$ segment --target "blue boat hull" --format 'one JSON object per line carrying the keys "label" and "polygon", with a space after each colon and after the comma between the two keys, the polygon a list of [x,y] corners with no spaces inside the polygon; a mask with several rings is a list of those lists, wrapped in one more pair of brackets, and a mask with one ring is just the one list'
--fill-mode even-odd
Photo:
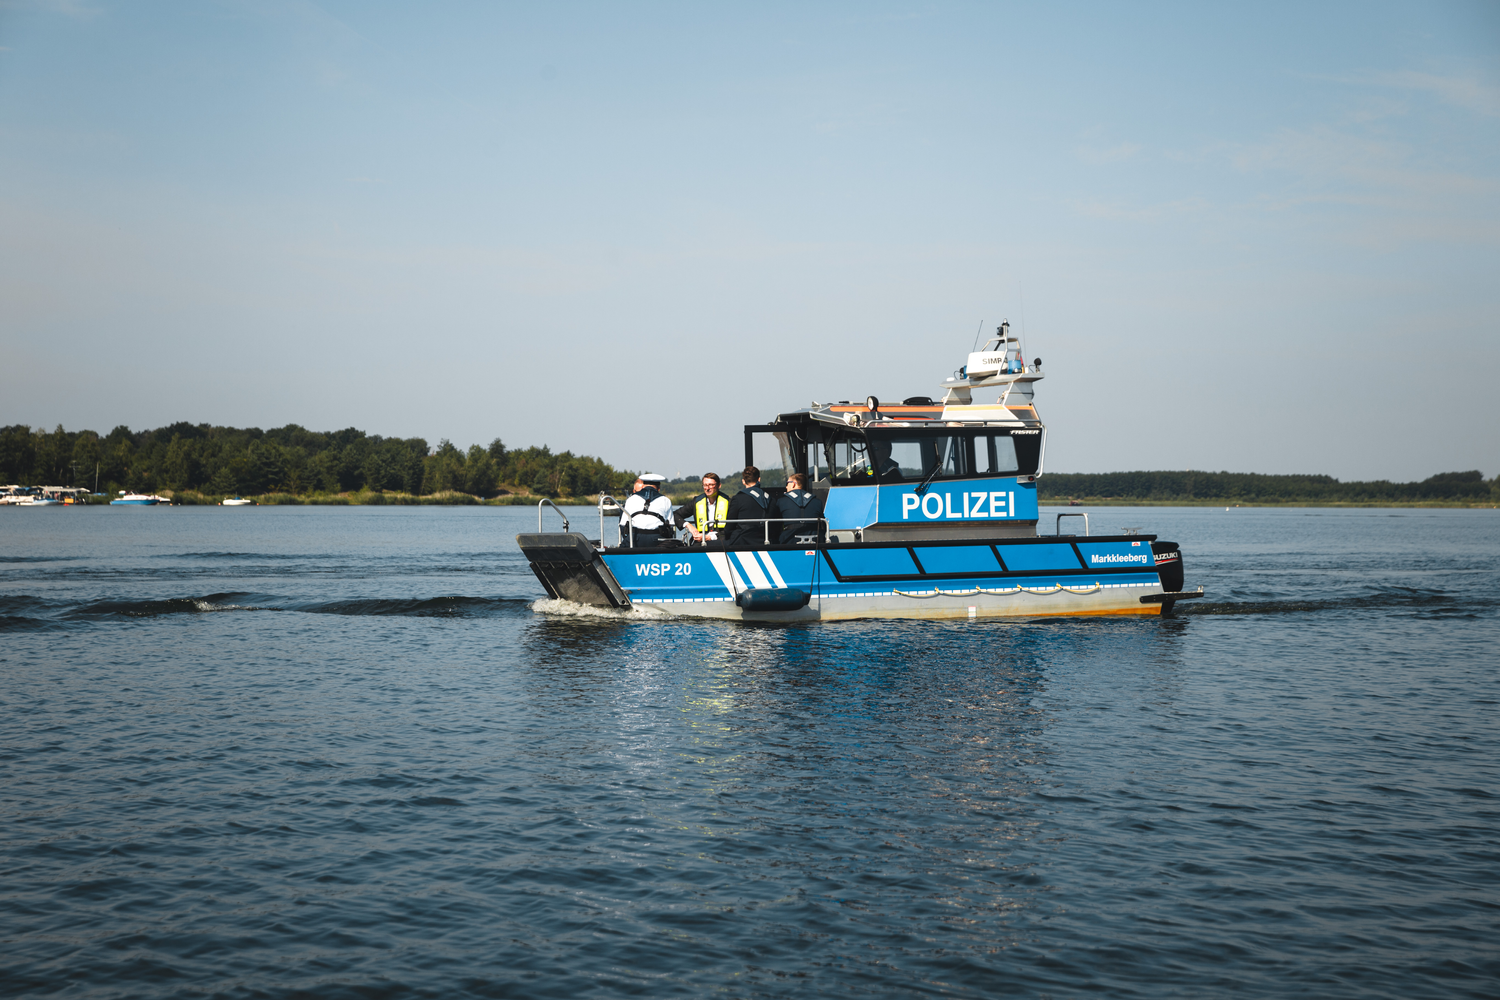
{"label": "blue boat hull", "polygon": [[[551,596],[603,606],[645,608],[676,615],[764,621],[831,620],[874,617],[934,619],[1014,616],[1160,614],[1164,590],[1149,536],[1114,538],[1034,538],[980,542],[823,545],[806,548],[771,546],[727,551],[687,548],[593,551],[576,535],[529,535],[518,538]],[[564,552],[558,540],[572,538],[575,547]]]}
{"label": "blue boat hull", "polygon": [[[941,545],[832,546],[806,549],[767,548],[729,551],[677,550],[605,553],[601,559],[635,606],[646,606],[677,614],[753,620],[820,620],[877,617],[906,618],[951,618],[1088,614],[1158,614],[1160,604],[1143,604],[1139,598],[1164,592],[1146,539],[1091,545],[1082,554],[1073,544],[1053,542],[999,545]],[[806,592],[807,605],[793,610],[755,610],[744,595],[790,589]],[[1085,561],[1093,555],[1135,560],[1107,563],[1090,570]]]}

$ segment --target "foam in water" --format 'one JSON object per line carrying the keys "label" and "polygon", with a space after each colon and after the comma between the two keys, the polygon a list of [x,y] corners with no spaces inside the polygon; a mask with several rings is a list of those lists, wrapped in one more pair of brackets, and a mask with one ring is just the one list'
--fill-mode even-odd
{"label": "foam in water", "polygon": [[581,617],[596,617],[622,621],[643,620],[656,620],[679,617],[659,609],[646,607],[633,607],[629,609],[605,608],[585,605],[561,599],[544,598],[533,603],[531,607],[534,612],[551,615]]}
{"label": "foam in water", "polygon": [[208,599],[192,599],[193,604],[200,612],[213,612],[247,610],[262,610],[250,605],[216,603]]}

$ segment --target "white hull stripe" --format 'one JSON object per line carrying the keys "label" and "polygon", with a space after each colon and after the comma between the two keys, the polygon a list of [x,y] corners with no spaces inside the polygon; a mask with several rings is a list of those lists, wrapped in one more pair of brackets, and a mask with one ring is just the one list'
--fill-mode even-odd
{"label": "white hull stripe", "polygon": [[727,592],[732,595],[742,588],[737,588],[732,581],[732,571],[726,552],[709,552],[705,554],[720,578],[722,584]]}
{"label": "white hull stripe", "polygon": [[739,552],[734,554],[754,588],[761,589],[770,589],[772,585],[762,568],[754,553],[750,552]]}
{"label": "white hull stripe", "polygon": [[760,552],[758,554],[768,573],[777,588],[786,588],[787,584],[779,572],[773,560],[768,552]]}

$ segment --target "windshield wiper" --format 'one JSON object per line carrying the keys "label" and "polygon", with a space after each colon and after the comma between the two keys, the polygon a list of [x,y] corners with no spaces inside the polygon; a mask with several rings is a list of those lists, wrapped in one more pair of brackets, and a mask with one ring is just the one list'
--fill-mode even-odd
{"label": "windshield wiper", "polygon": [[938,462],[934,466],[933,470],[927,474],[914,491],[916,495],[923,495],[935,477],[942,468],[942,462]]}

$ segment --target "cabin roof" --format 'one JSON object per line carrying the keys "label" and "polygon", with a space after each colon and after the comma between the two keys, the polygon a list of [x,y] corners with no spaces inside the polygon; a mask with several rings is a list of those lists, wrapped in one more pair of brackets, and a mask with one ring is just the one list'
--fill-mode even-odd
{"label": "cabin roof", "polygon": [[932,425],[964,426],[987,425],[1011,427],[1040,426],[1041,422],[1034,407],[1028,399],[1024,404],[974,404],[963,406],[887,404],[881,403],[876,410],[880,419],[872,421],[864,418],[870,412],[865,405],[846,401],[830,404],[815,403],[809,407],[777,414],[772,424],[788,424],[814,422],[827,424],[848,425],[847,417],[852,414],[861,418],[860,424],[866,428]]}

